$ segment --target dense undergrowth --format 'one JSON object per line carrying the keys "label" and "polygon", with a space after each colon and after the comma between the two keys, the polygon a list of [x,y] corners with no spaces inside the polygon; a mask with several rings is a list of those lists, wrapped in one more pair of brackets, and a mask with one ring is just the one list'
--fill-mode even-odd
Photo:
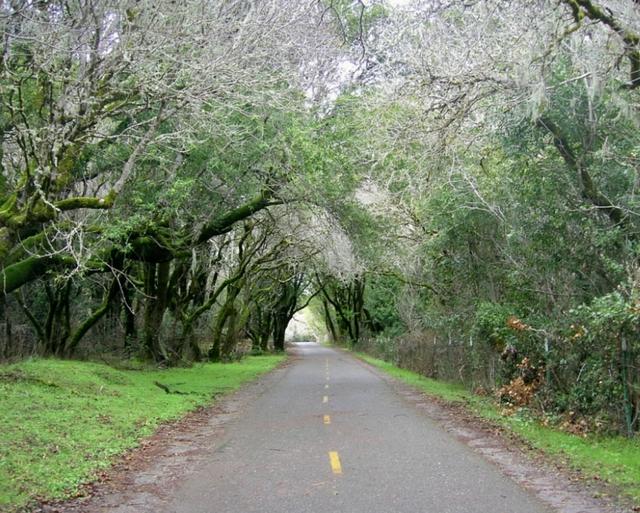
{"label": "dense undergrowth", "polygon": [[[152,433],[161,423],[177,419],[189,411],[211,402],[212,398],[236,389],[242,384],[271,369],[283,360],[284,356],[259,356],[246,358],[233,364],[207,364],[163,370],[138,365],[134,370],[120,370],[101,363],[37,359],[0,367],[0,511],[13,511],[39,499],[59,499],[71,496],[79,490],[80,485],[93,479],[99,470],[110,466],[116,456],[137,445],[140,439]],[[173,393],[167,393],[154,382],[168,387]]]}

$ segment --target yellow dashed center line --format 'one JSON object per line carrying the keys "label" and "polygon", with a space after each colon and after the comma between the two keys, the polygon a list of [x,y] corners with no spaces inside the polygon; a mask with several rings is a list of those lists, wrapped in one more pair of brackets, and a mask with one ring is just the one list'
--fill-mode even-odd
{"label": "yellow dashed center line", "polygon": [[334,451],[330,451],[329,454],[330,463],[332,471],[335,474],[342,474],[342,469],[338,452]]}
{"label": "yellow dashed center line", "polygon": [[324,388],[327,389],[329,388],[329,385],[327,384],[326,383]]}
{"label": "yellow dashed center line", "polygon": [[323,396],[323,398],[322,402],[324,403],[328,403],[328,396],[324,395],[326,396]]}
{"label": "yellow dashed center line", "polygon": [[331,417],[328,415],[324,415],[323,421],[325,425],[327,425],[331,424]]}

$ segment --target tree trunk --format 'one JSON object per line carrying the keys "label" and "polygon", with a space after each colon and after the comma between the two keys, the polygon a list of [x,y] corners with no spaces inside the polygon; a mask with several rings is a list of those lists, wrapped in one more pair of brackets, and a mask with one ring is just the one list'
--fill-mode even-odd
{"label": "tree trunk", "polygon": [[215,362],[220,361],[222,355],[221,348],[223,331],[232,308],[232,301],[230,302],[228,297],[223,306],[215,317],[212,338],[212,345],[208,353],[209,359]]}
{"label": "tree trunk", "polygon": [[208,354],[211,361],[219,361],[226,356],[224,352],[228,352],[231,342],[227,338],[223,339],[224,330],[226,326],[228,331],[234,331],[229,326],[237,313],[235,310],[235,301],[242,287],[236,284],[227,288],[227,296],[224,304],[216,316],[214,322],[214,327],[212,336],[213,342],[212,346]]}
{"label": "tree trunk", "polygon": [[108,311],[114,299],[116,298],[120,288],[117,277],[114,279],[105,293],[102,301],[100,305],[76,330],[71,336],[64,352],[65,356],[70,356],[74,354],[80,342],[87,332],[100,321]]}
{"label": "tree trunk", "polygon": [[49,283],[45,283],[45,289],[49,303],[49,307],[44,327],[44,345],[39,353],[47,356],[61,356],[64,352],[65,345],[70,333],[70,309],[69,300],[71,281],[61,284],[57,284],[52,287]]}
{"label": "tree trunk", "polygon": [[274,350],[280,352],[285,351],[285,342],[286,330],[289,320],[282,317],[283,316],[278,316],[274,319],[273,336],[273,342]]}
{"label": "tree trunk", "polygon": [[187,356],[186,352],[188,348],[194,361],[199,361],[203,359],[202,351],[194,334],[194,325],[195,319],[189,317],[183,322],[181,338],[178,349],[179,356],[183,358]]}
{"label": "tree trunk", "polygon": [[236,334],[237,336],[237,330],[238,310],[235,301],[232,305],[230,312],[227,318],[226,331],[222,339],[221,350],[220,356],[223,361],[227,361],[231,359],[233,352],[237,343]]}
{"label": "tree trunk", "polygon": [[325,324],[330,334],[331,338],[334,343],[337,343],[339,340],[338,334],[332,318],[331,312],[329,306],[329,304],[325,298],[323,298],[322,301],[324,312],[324,316]]}
{"label": "tree trunk", "polygon": [[161,326],[167,304],[167,294],[170,262],[163,262],[158,264],[150,263],[144,263],[146,304],[143,329],[144,333],[144,348],[147,355],[155,361],[164,362],[168,361],[168,355],[160,335]]}
{"label": "tree trunk", "polygon": [[0,295],[0,323],[2,326],[2,342],[0,345],[0,361],[8,359],[9,355],[9,349],[13,346],[11,338],[11,329],[10,318],[7,311],[7,303],[5,295]]}
{"label": "tree trunk", "polygon": [[121,306],[124,317],[124,338],[123,345],[125,352],[130,353],[134,342],[137,338],[135,318],[134,300],[133,290],[129,280],[121,280],[121,285],[123,297],[121,302]]}

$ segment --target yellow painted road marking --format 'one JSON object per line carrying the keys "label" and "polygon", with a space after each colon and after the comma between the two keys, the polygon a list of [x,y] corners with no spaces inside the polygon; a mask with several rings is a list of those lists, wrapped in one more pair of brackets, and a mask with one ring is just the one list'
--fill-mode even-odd
{"label": "yellow painted road marking", "polygon": [[333,474],[342,474],[342,469],[338,452],[334,451],[330,451],[329,453],[330,463],[332,470]]}
{"label": "yellow painted road marking", "polygon": [[326,403],[328,402],[328,396],[324,395],[326,396],[323,396],[323,401],[321,402]]}
{"label": "yellow painted road marking", "polygon": [[328,389],[329,387],[329,385],[327,384],[325,384],[325,389]]}
{"label": "yellow painted road marking", "polygon": [[331,424],[331,419],[329,415],[324,415],[324,419],[323,420],[325,425],[327,425]]}

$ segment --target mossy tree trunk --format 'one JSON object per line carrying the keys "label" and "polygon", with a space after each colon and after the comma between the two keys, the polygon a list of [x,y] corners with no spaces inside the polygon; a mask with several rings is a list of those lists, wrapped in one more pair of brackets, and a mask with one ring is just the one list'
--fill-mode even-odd
{"label": "mossy tree trunk", "polygon": [[70,295],[72,283],[69,279],[62,283],[45,283],[45,290],[48,302],[48,310],[43,331],[44,335],[43,346],[40,352],[46,356],[62,356],[69,336],[71,332],[70,309]]}
{"label": "mossy tree trunk", "polygon": [[273,319],[270,310],[264,306],[262,297],[258,295],[253,301],[251,304],[247,326],[247,333],[252,342],[253,348],[262,352],[269,351],[269,342],[273,331],[272,322]]}
{"label": "mossy tree trunk", "polygon": [[324,317],[325,325],[330,335],[332,342],[336,343],[340,341],[340,337],[333,319],[333,316],[330,305],[326,298],[322,298],[322,301]]}
{"label": "mossy tree trunk", "polygon": [[227,326],[221,346],[221,360],[228,361],[233,359],[239,342],[244,338],[243,336],[249,311],[247,307],[236,297],[229,317],[227,322]]}
{"label": "mossy tree trunk", "polygon": [[137,341],[136,318],[136,313],[134,301],[134,291],[129,279],[125,277],[120,281],[122,296],[121,304],[122,314],[124,318],[123,322],[124,326],[124,334],[123,347],[126,353],[129,353],[134,345],[134,341]]}
{"label": "mossy tree trunk", "polygon": [[289,323],[295,314],[303,278],[303,275],[294,275],[293,278],[284,282],[279,285],[279,292],[272,311],[272,321],[273,345],[275,351],[284,351],[285,345],[286,330]]}
{"label": "mossy tree trunk", "polygon": [[100,304],[76,329],[71,335],[64,350],[65,356],[72,356],[76,352],[81,341],[91,328],[92,328],[105,316],[116,300],[120,291],[120,283],[117,276],[104,292],[103,300]]}
{"label": "mossy tree trunk", "polygon": [[[234,336],[236,325],[235,323],[237,312],[235,303],[242,287],[242,281],[239,282],[227,287],[227,294],[223,305],[215,316],[212,335],[212,345],[209,351],[208,356],[211,361],[219,361],[229,354],[232,344],[229,336]],[[226,339],[225,336],[225,328],[226,330]]]}
{"label": "mossy tree trunk", "polygon": [[10,355],[9,351],[12,346],[12,338],[11,319],[8,311],[8,307],[6,297],[0,294],[0,333],[2,333],[0,344],[0,360],[6,360]]}
{"label": "mossy tree trunk", "polygon": [[165,362],[169,360],[169,356],[161,334],[162,323],[167,306],[169,277],[170,266],[169,262],[159,263],[145,263],[143,266],[145,289],[144,308],[143,340],[144,350],[148,357],[159,362]]}

